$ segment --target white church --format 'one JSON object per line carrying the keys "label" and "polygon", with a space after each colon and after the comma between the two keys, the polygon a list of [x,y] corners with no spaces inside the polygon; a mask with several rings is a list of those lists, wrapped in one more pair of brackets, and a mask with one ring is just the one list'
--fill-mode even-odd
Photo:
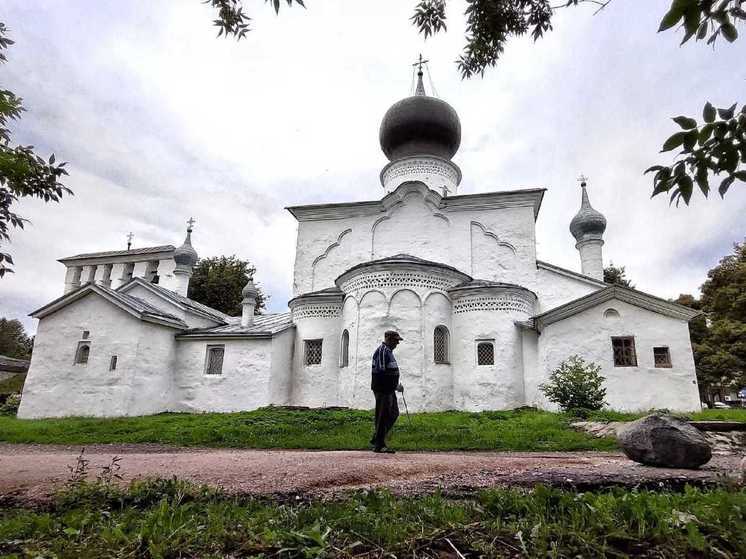
{"label": "white church", "polygon": [[510,409],[525,405],[551,408],[538,387],[561,362],[574,354],[601,365],[610,408],[621,410],[699,410],[700,404],[687,322],[698,313],[644,292],[604,283],[602,250],[607,219],[592,207],[583,182],[578,213],[567,222],[580,258],[580,273],[536,259],[536,226],[545,189],[509,190],[460,195],[461,170],[452,160],[460,145],[461,129],[457,112],[441,99],[426,95],[420,71],[415,94],[394,104],[383,117],[379,141],[388,161],[379,176],[385,195],[372,201],[287,207],[298,222],[293,291],[288,313],[255,315],[256,291],[251,280],[244,290],[243,315],[234,318],[186,297],[197,254],[191,243],[191,225],[180,248],[170,245],[77,255],[59,260],[67,267],[64,295],[30,314],[39,321],[33,354],[18,416],[24,418],[71,416],[132,416],[165,412],[230,412],[272,405],[373,407],[370,387],[371,356],[386,330],[395,329],[405,338],[396,351],[409,406],[413,411]]}

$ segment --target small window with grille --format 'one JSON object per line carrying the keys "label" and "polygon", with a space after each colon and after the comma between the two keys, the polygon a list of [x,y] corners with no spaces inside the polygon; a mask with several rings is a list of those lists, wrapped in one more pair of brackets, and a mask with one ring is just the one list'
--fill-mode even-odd
{"label": "small window with grille", "polygon": [[444,326],[439,326],[435,328],[433,337],[434,347],[434,362],[445,364],[449,363],[449,349],[448,345],[449,341],[448,329]]}
{"label": "small window with grille", "polygon": [[477,364],[480,366],[485,366],[494,365],[494,341],[490,340],[477,341]]}
{"label": "small window with grille", "polygon": [[315,339],[313,340],[305,340],[305,358],[304,360],[306,365],[316,365],[321,364],[322,358],[322,339]]}
{"label": "small window with grille", "polygon": [[75,356],[75,364],[87,364],[88,362],[90,351],[90,342],[79,342],[77,348]]}
{"label": "small window with grille", "polygon": [[349,332],[345,329],[342,335],[340,357],[340,367],[347,367],[349,364]]}
{"label": "small window with grille", "polygon": [[630,336],[626,336],[624,337],[612,337],[612,341],[614,366],[619,367],[636,367],[637,363],[634,337]]}
{"label": "small window with grille", "polygon": [[90,333],[88,330],[84,330],[82,333],[81,339],[85,340],[89,339]]}
{"label": "small window with grille", "polygon": [[653,347],[654,362],[654,366],[658,368],[671,368],[672,366],[670,356],[670,352],[668,347]]}
{"label": "small window with grille", "polygon": [[109,370],[112,371],[116,370],[117,367],[118,357],[117,355],[112,355],[110,359],[110,365]]}
{"label": "small window with grille", "polygon": [[205,370],[205,375],[221,375],[222,372],[225,348],[224,345],[208,345],[207,350]]}

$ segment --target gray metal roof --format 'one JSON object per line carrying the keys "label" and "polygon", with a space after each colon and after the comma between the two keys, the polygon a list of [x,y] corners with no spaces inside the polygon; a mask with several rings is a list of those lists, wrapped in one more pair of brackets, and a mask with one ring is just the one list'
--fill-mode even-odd
{"label": "gray metal roof", "polygon": [[101,285],[86,283],[79,288],[60,297],[31,313],[30,317],[41,318],[81,298],[91,291],[95,292],[118,303],[140,318],[147,317],[158,319],[185,329],[189,326],[178,317],[163,311],[136,297],[128,295]]}
{"label": "gray metal roof", "polygon": [[192,329],[177,335],[178,338],[207,338],[211,337],[220,338],[229,338],[234,337],[238,338],[251,337],[270,337],[293,326],[290,312],[279,313],[260,315],[256,315],[251,325],[245,327],[241,325],[240,318],[233,318],[231,323],[224,325],[210,328]]}
{"label": "gray metal roof", "polygon": [[175,303],[200,314],[206,315],[218,322],[229,323],[233,318],[225,313],[188,298],[154,283],[148,282],[142,278],[133,278],[130,282],[118,288],[118,292],[125,291],[134,284],[139,284],[149,288]]}
{"label": "gray metal roof", "polygon": [[158,246],[137,248],[126,250],[109,251],[89,253],[80,254],[59,259],[58,262],[64,262],[76,260],[99,258],[104,258],[124,256],[134,256],[152,254],[163,252],[175,251],[175,247],[172,245],[162,245]]}

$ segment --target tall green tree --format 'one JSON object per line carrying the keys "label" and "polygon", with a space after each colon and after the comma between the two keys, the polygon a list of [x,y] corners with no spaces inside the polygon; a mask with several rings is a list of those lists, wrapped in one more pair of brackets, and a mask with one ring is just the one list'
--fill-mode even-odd
{"label": "tall green tree", "polygon": [[[33,146],[15,145],[12,141],[9,123],[20,118],[24,109],[22,99],[9,90],[0,89],[0,278],[12,270],[13,260],[10,254],[2,250],[2,245],[10,240],[10,228],[22,228],[28,220],[13,211],[13,206],[21,197],[36,197],[48,202],[52,201],[59,202],[64,194],[72,194],[71,190],[63,185],[59,180],[68,173],[64,168],[66,163],[56,163],[54,153],[47,160],[36,153]],[[6,25],[0,22],[0,63],[6,63],[5,50],[14,43],[8,36]]]}
{"label": "tall green tree", "polygon": [[604,268],[604,282],[616,285],[620,285],[624,287],[633,288],[635,287],[630,280],[626,278],[626,271],[624,266],[614,266],[612,261],[609,266]]}
{"label": "tall green tree", "polygon": [[[232,316],[239,316],[242,311],[242,290],[248,281],[256,273],[256,268],[247,261],[239,259],[234,255],[200,259],[194,269],[188,292],[188,297],[199,302]],[[264,295],[261,287],[257,287],[259,293],[257,297],[257,314],[261,313],[265,306],[268,297]]]}
{"label": "tall green tree", "polygon": [[696,318],[690,322],[690,334],[700,387],[707,401],[712,402],[712,393],[721,393],[735,390],[746,386],[746,242],[735,244],[733,253],[723,258],[718,265],[708,272],[708,278],[701,287],[702,295],[699,300],[690,295],[680,295],[676,302],[704,312],[703,316]]}
{"label": "tall green tree", "polygon": [[27,334],[24,327],[21,322],[15,319],[9,320],[5,318],[0,318],[0,355],[13,358],[26,359],[30,357],[33,345],[33,341]]}

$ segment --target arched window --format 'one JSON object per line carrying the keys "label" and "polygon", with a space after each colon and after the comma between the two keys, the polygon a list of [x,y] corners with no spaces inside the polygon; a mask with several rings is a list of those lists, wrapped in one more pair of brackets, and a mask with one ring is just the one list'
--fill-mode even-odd
{"label": "arched window", "polygon": [[448,329],[444,326],[439,326],[435,328],[433,337],[434,343],[434,363],[449,363],[449,336]]}
{"label": "arched window", "polygon": [[616,309],[612,308],[607,308],[604,313],[604,317],[607,319],[616,319],[620,318],[620,314]]}
{"label": "arched window", "polygon": [[349,364],[349,332],[345,329],[342,334],[341,342],[340,357],[340,367],[347,367]]}
{"label": "arched window", "polygon": [[90,350],[90,342],[79,342],[75,357],[75,364],[87,364],[89,356]]}

